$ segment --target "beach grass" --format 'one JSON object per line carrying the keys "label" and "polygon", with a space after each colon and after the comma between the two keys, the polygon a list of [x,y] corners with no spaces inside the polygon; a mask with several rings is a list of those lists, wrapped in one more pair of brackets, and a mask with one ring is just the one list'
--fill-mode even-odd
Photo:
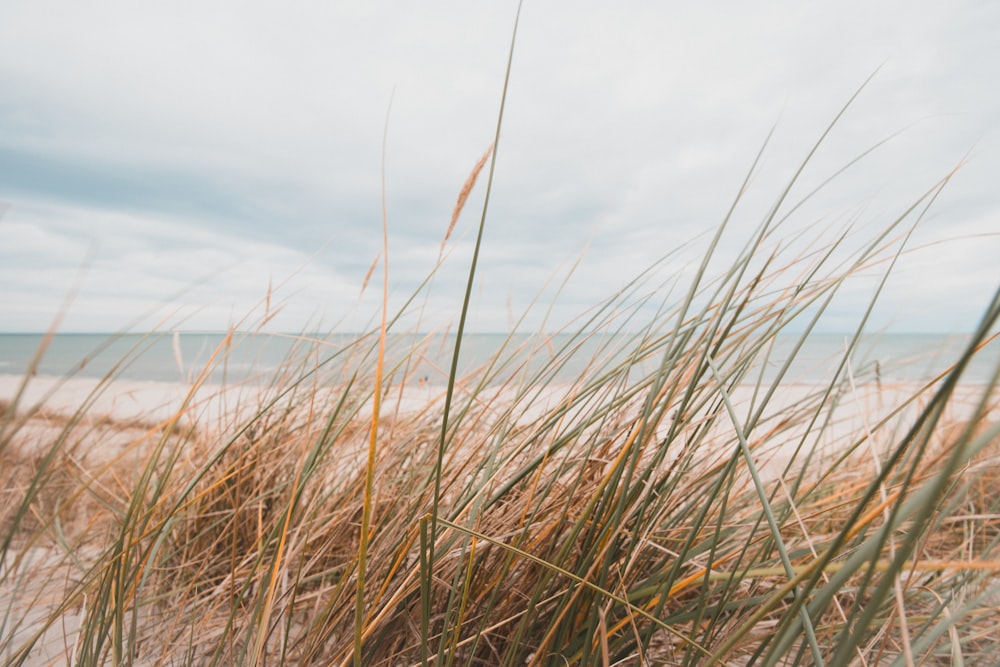
{"label": "beach grass", "polygon": [[[372,420],[374,336],[348,353],[261,390],[241,420],[200,420],[195,402],[157,423],[126,423],[84,412],[59,416],[6,405],[0,467],[3,485],[3,656],[9,664],[39,664],[42,656],[75,664],[325,664],[350,662],[356,650],[364,664],[490,664],[805,664],[987,663],[996,653],[998,482],[997,394],[994,385],[962,387],[961,370],[987,336],[985,327],[947,373],[923,387],[874,388],[872,378],[832,378],[829,386],[785,387],[748,376],[785,310],[742,307],[750,295],[737,288],[734,305],[676,319],[669,313],[638,336],[608,336],[609,343],[630,348],[601,350],[576,383],[555,384],[555,374],[587,332],[551,352],[538,340],[547,363],[510,368],[517,355],[498,353],[489,366],[456,381],[451,415],[442,446],[443,402],[395,410],[392,391],[415,379],[399,376],[406,358],[387,358],[380,419]],[[365,586],[358,587],[365,499],[370,511]],[[863,428],[848,428],[837,420],[864,393]],[[870,396],[885,397],[882,411],[871,409]],[[361,625],[356,626],[357,590],[362,592]]]}
{"label": "beach grass", "polygon": [[[842,361],[824,384],[804,386],[759,372],[776,337],[797,323],[803,342],[832,294],[858,270],[888,270],[901,242],[890,226],[835,266],[826,250],[787,256],[755,235],[754,243],[724,275],[695,283],[641,326],[634,312],[661,289],[639,278],[565,330],[502,347],[485,364],[460,377],[453,366],[447,387],[420,387],[421,402],[411,401],[422,342],[394,349],[382,327],[335,351],[307,340],[267,384],[243,388],[226,412],[204,410],[204,383],[232,340],[224,342],[171,415],[131,420],[91,411],[97,396],[81,395],[79,410],[59,414],[9,398],[0,428],[1,654],[6,664],[305,664],[580,665],[991,664],[997,653],[1000,425],[996,384],[962,384],[963,370],[994,338],[1000,299],[994,294],[966,348],[941,375],[923,385],[889,386],[851,367],[850,338]],[[585,370],[569,383],[558,372],[589,342]],[[97,383],[94,395],[115,387],[111,376]]]}
{"label": "beach grass", "polygon": [[[224,340],[172,414],[128,421],[93,410],[100,393],[113,390],[117,369],[80,398],[79,409],[56,414],[15,394],[0,405],[0,656],[5,664],[142,665],[890,665],[989,665],[1000,661],[1000,473],[999,367],[987,383],[964,382],[966,368],[996,338],[1000,293],[984,296],[981,323],[943,373],[922,385],[888,386],[850,362],[880,294],[877,286],[825,383],[796,385],[788,363],[767,376],[762,372],[779,333],[805,342],[840,289],[858,274],[889,276],[911,230],[952,175],[870,235],[846,233],[796,250],[779,239],[802,200],[789,202],[796,174],[731,263],[711,273],[729,216],[720,224],[692,278],[657,281],[651,269],[559,331],[538,334],[520,347],[512,336],[485,364],[459,375],[464,320],[477,270],[472,264],[451,367],[442,386],[420,386],[418,404],[411,401],[425,338],[401,349],[387,344],[402,313],[382,312],[379,325],[341,349],[309,336],[265,384],[215,390],[207,382],[234,339]],[[559,372],[585,349],[590,357],[571,381]],[[731,207],[737,210],[757,165],[753,164]],[[231,410],[207,411],[205,405],[224,396]],[[501,149],[497,132],[487,184]],[[486,197],[477,243],[488,218]]]}

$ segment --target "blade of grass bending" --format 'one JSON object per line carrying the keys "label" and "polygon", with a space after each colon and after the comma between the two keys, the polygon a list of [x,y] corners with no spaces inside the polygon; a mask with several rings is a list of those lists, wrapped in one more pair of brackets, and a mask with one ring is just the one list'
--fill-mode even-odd
{"label": "blade of grass bending", "polygon": [[[950,479],[979,447],[970,445],[970,435],[967,430],[965,436],[953,446],[952,451],[935,477],[915,492],[926,496],[926,500],[914,506],[912,525],[906,532],[898,552],[890,559],[891,567],[887,577],[878,583],[873,595],[875,600],[884,600],[896,575],[902,570],[904,561],[916,548],[917,541],[924,532]],[[986,337],[1000,316],[1000,289],[998,289],[980,324],[979,328],[969,344],[962,360],[945,383],[950,397],[973,355],[979,341]],[[861,613],[852,634],[857,635],[870,625],[876,612],[876,605],[869,605]],[[995,386],[997,379],[995,374],[992,381],[984,393],[983,400],[975,414],[974,421],[982,414],[989,388]],[[933,411],[931,426],[935,424],[943,411],[945,400],[939,403],[940,408]],[[884,545],[891,533],[887,532],[881,541]],[[989,430],[981,442],[989,442]],[[904,490],[910,482],[909,475],[904,484]],[[849,628],[845,627],[845,637]],[[901,508],[894,508],[895,513]]]}
{"label": "blade of grass bending", "polygon": [[388,249],[387,216],[385,185],[385,169],[386,147],[392,101],[390,96],[384,128],[381,162],[381,197],[383,244],[382,252],[383,278],[382,311],[381,315],[373,399],[372,421],[369,436],[368,456],[366,467],[359,549],[358,554],[358,570],[355,604],[354,649],[354,663],[356,667],[362,667],[362,642],[364,615],[364,593],[374,477],[374,469],[377,451],[378,422],[380,413],[385,351],[388,302]]}
{"label": "blade of grass bending", "polygon": [[[945,378],[942,385],[902,439],[902,445],[898,446],[884,464],[882,473],[872,481],[851,515],[844,522],[844,528],[825,549],[820,558],[810,565],[818,565],[806,586],[809,590],[815,589],[815,596],[807,605],[816,613],[820,613],[851,577],[865,565],[877,562],[877,556],[890,533],[910,517],[933,504],[935,490],[933,481],[919,487],[893,510],[891,523],[884,524],[858,546],[844,564],[822,588],[816,588],[821,573],[839,552],[869,501],[877,495],[878,485],[884,482],[890,470],[898,463],[909,443],[916,437],[951,394],[959,377],[968,364],[978,344],[987,334],[1000,315],[998,308],[999,290],[979,328],[963,354]],[[903,567],[902,560],[909,555],[905,544],[889,572],[890,578]],[[791,641],[791,633],[780,638],[772,652],[776,656],[788,647]],[[1000,427],[981,436],[977,441],[981,446],[1000,433]],[[804,602],[797,600],[793,604],[793,609]],[[844,643],[848,643],[848,637],[843,637]],[[971,456],[972,452],[965,452],[965,456]]]}
{"label": "blade of grass bending", "polygon": [[[884,271],[880,282],[870,300],[848,345],[850,351],[854,350],[872,313],[891,272],[907,241],[959,167],[960,163],[900,215],[869,244],[864,256],[875,250],[876,245],[923,203],[923,208],[890,259],[888,268]],[[860,515],[860,508],[876,496],[880,484],[884,482],[897,457],[905,447],[899,447],[893,457],[886,463],[885,468],[868,487],[863,500],[845,526],[853,526]],[[834,379],[842,374],[847,363],[847,354],[839,363],[834,373]],[[848,274],[852,273],[861,266],[862,257],[850,267]],[[777,649],[786,640],[781,640],[772,650],[771,655],[776,656],[781,652]],[[811,590],[818,582],[818,575],[805,587]],[[806,602],[797,599],[792,606],[793,610]],[[823,399],[824,403],[834,387],[831,383]],[[835,541],[839,550],[841,539],[846,539],[844,532]],[[818,416],[818,412],[810,423],[808,431],[812,431],[812,426]],[[851,614],[852,618],[857,612],[856,607]],[[835,553],[835,549],[830,549],[827,553]],[[851,452],[856,448],[850,447]]]}
{"label": "blade of grass bending", "polygon": [[[653,407],[653,397],[658,395],[669,374],[662,370],[672,367],[677,361],[674,357],[695,329],[693,325],[687,335],[681,334],[690,309],[711,259],[738,205],[745,194],[776,128],[773,125],[766,138],[758,150],[750,167],[745,175],[741,186],[722,221],[713,236],[681,304],[676,311],[676,324],[672,328],[665,345],[660,370],[654,379],[654,385],[643,407],[643,422],[647,419]],[[677,408],[681,413],[685,412],[695,395],[697,382],[690,382],[685,390]],[[676,577],[684,559],[677,558],[666,580],[673,581]],[[661,596],[655,611],[659,613],[666,601],[666,596]],[[696,531],[692,531],[682,553],[693,543]],[[676,421],[667,439],[672,439]],[[733,269],[729,275],[737,270]]]}
{"label": "blade of grass bending", "polygon": [[[721,300],[723,307],[719,313],[727,311],[737,289],[750,265],[750,261],[757,252],[763,242],[787,217],[777,218],[778,212],[814,155],[856,99],[879,70],[875,70],[857,89],[826,127],[799,165],[796,171],[783,189],[776,202],[755,231],[755,236],[744,249],[732,268],[726,275],[724,281],[720,282],[716,295],[726,293]],[[708,340],[715,340],[718,331],[722,324],[721,319],[716,319],[707,334]],[[746,178],[749,179],[760,158],[759,154]],[[712,244],[717,243],[721,232],[721,228]],[[723,225],[724,226],[732,213],[732,208]],[[703,266],[707,266],[708,256],[705,257]],[[742,188],[736,201],[744,194]],[[774,129],[768,134],[768,142]],[[712,298],[709,302],[715,302],[717,298]],[[767,145],[766,140],[761,153]],[[693,290],[697,285],[691,285]],[[709,351],[705,352],[706,359]]]}
{"label": "blade of grass bending", "polygon": [[[780,531],[769,503],[767,494],[753,459],[752,454],[725,386],[712,359],[708,357],[706,362],[716,382],[737,436],[743,456],[748,468],[779,554],[786,573],[791,578],[795,578],[795,572],[782,539]],[[824,664],[812,623],[807,611],[804,607],[799,610],[814,663],[821,666]],[[801,595],[796,586],[792,591],[796,598]]]}
{"label": "blade of grass bending", "polygon": [[[932,590],[928,591],[936,598],[941,611],[942,618],[916,644],[916,650],[921,652],[928,651],[933,647],[935,642],[945,633],[949,634],[951,641],[951,658],[953,667],[964,667],[965,663],[961,651],[961,643],[956,626],[958,621],[978,609],[992,607],[991,601],[996,599],[996,595],[1000,592],[1000,587],[993,585],[987,587],[981,593],[964,602],[959,610],[954,614],[950,611],[941,598]],[[901,665],[901,661],[897,659],[890,667]]]}
{"label": "blade of grass bending", "polygon": [[[844,357],[847,363],[846,369],[852,398],[857,405],[857,409],[862,418],[862,424],[876,476],[882,473],[881,462],[875,446],[875,436],[868,418],[861,406],[850,357],[852,350],[852,346],[848,344]],[[907,617],[905,600],[902,581],[898,573],[894,578],[893,584],[900,639],[907,666],[914,664],[911,634]],[[881,483],[879,490],[880,500],[884,507],[883,512],[884,521],[888,522],[892,517],[887,503],[889,495],[885,484]],[[896,539],[894,535],[890,535],[889,544],[889,554],[891,559],[895,560],[896,550]]]}
{"label": "blade of grass bending", "polygon": [[[449,412],[453,399],[462,342],[481,245],[493,182],[499,146],[502,123],[522,3],[519,2],[514,23],[495,133],[489,171],[487,176],[486,191],[465,293],[456,334],[455,346],[448,378],[445,402],[443,410],[441,434],[433,473],[434,481],[433,498],[432,502],[426,576],[427,582],[423,589],[429,597],[434,565],[434,550],[440,500],[442,467],[447,438]],[[421,632],[426,640],[429,630],[429,622],[428,613],[423,613]],[[441,634],[444,642],[445,633]]]}
{"label": "blade of grass bending", "polygon": [[[868,244],[857,259],[837,279],[781,368],[750,423],[754,425],[762,415],[767,404],[779,386],[808,336],[848,277],[863,269],[865,261],[876,254],[880,245],[900,224],[923,204],[923,208],[889,260],[889,266],[883,273],[881,280],[870,298],[849,342],[849,355],[856,348],[894,266],[916,228],[924,218],[932,204],[958,168],[958,166],[927,191],[889,224]],[[845,371],[846,355],[839,362],[823,395],[822,403],[826,404],[834,389],[837,379]],[[821,413],[817,410],[807,426],[793,458],[797,457],[808,433],[812,433]],[[805,466],[792,488],[793,492],[797,490],[805,471]],[[790,462],[782,475],[790,469]]]}

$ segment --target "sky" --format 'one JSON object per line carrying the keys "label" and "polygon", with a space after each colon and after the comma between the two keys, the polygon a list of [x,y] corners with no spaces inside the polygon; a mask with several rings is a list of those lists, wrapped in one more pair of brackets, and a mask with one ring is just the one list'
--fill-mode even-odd
{"label": "sky", "polygon": [[[397,310],[431,277],[403,318],[405,325],[425,330],[456,324],[486,187],[483,173],[439,259],[455,200],[471,169],[493,140],[515,13],[515,2],[61,2],[9,0],[0,8],[0,331],[107,331],[158,327],[208,331],[260,325],[273,331],[365,330],[379,314],[382,265],[364,282],[382,247],[382,187],[386,194],[390,311]],[[627,3],[526,0],[521,16],[469,324],[471,331],[505,331],[523,316],[522,328],[558,327],[570,322],[665,256],[650,284],[652,308],[679,298],[668,286],[685,284],[773,128],[759,165],[724,235],[715,268],[723,270],[757,228],[831,120],[869,77],[873,76],[804,169],[781,213],[865,151],[889,138],[791,215],[774,243],[823,243],[851,223],[853,248],[875,235],[961,164],[912,235],[887,284],[871,327],[902,332],[954,332],[972,329],[1000,281],[1000,58],[996,53],[1000,3],[968,1]],[[878,278],[872,269],[849,282],[822,322],[827,331],[853,330]]]}

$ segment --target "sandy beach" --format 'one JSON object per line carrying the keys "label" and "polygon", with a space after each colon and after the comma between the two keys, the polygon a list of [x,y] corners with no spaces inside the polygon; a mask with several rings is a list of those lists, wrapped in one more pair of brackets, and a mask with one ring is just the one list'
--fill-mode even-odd
{"label": "sandy beach", "polygon": [[[188,384],[156,381],[119,380],[107,383],[93,378],[60,378],[48,376],[33,377],[25,386],[22,376],[0,374],[0,404],[9,405],[21,390],[17,413],[34,413],[33,423],[65,423],[78,414],[84,423],[101,423],[121,431],[152,430],[172,419],[218,430],[233,428],[252,416],[271,397],[255,385]],[[849,435],[860,435],[875,427],[882,434],[887,429],[879,424],[888,419],[894,424],[904,424],[930,401],[934,390],[916,383],[866,384],[844,390],[829,405],[834,417],[809,444],[822,449],[837,448]],[[510,387],[481,391],[473,402],[497,417],[506,416],[521,425],[531,424],[563,401],[572,388],[567,385],[556,385],[524,393]],[[419,414],[435,415],[443,409],[446,387],[413,382],[404,387],[390,386],[382,398],[381,415],[383,419]],[[782,384],[761,412],[760,431],[789,411],[818,402],[826,387],[807,384]],[[977,385],[961,385],[949,400],[942,421],[959,424],[968,420],[982,396],[983,388]],[[764,394],[750,385],[737,387],[730,397],[740,419],[746,420],[759,409]],[[462,407],[470,393],[459,385],[453,400],[453,411]],[[370,397],[357,408],[356,416],[362,420],[370,418],[372,407]],[[784,465],[784,449],[767,447],[774,465]],[[985,416],[988,422],[1000,422],[1000,407],[994,401]],[[335,391],[319,388],[317,401],[334,400]],[[717,424],[722,431],[732,428],[728,415]],[[785,434],[784,440],[794,441],[803,433]],[[667,428],[666,419],[660,428]]]}

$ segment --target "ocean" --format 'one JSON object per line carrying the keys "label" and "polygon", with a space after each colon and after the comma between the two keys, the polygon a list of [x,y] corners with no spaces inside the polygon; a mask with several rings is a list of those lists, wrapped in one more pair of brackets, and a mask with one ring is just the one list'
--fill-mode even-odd
{"label": "ocean", "polygon": [[[269,383],[280,373],[298,374],[317,365],[344,374],[372,368],[376,340],[346,333],[313,337],[234,333],[233,344],[224,348],[225,333],[164,333],[144,334],[56,334],[35,367],[36,375],[102,377],[189,383],[219,351],[211,365],[210,380],[216,382],[256,380]],[[581,339],[578,335],[558,334],[543,340],[530,334],[468,334],[463,341],[458,374],[465,375],[476,370],[490,382],[500,382],[526,366],[535,371],[549,367],[551,379],[566,382],[602,364],[609,368],[635,349],[636,339],[624,333]],[[863,380],[879,379],[884,382],[929,380],[958,358],[969,337],[960,335],[908,334],[865,335],[850,358],[853,374]],[[396,375],[441,385],[447,376],[455,341],[454,335],[393,334],[389,336],[387,360],[405,360],[393,368]],[[828,382],[845,352],[848,334],[812,334],[799,351],[784,381],[810,383]],[[24,375],[43,342],[42,334],[0,334],[0,374]],[[988,383],[1000,363],[1000,341],[994,341],[976,355],[962,379],[975,384]],[[777,338],[762,373],[766,379],[774,376],[799,339],[795,334],[782,334]],[[637,364],[635,377],[654,368],[661,354],[655,354]],[[501,351],[505,364],[488,369],[482,368]],[[417,348],[419,354],[405,354]]]}

